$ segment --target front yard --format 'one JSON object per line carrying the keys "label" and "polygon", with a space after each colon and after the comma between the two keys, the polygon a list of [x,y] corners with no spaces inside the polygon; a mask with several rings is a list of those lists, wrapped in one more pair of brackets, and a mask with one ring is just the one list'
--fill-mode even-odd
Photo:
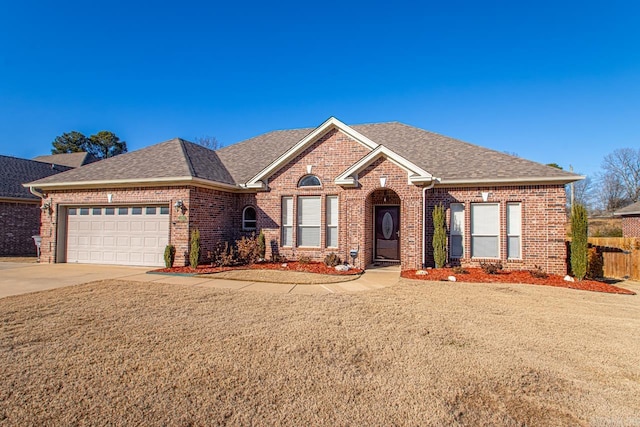
{"label": "front yard", "polygon": [[[0,299],[0,357],[3,371],[0,380],[0,425],[142,424],[147,425],[524,425],[640,425],[640,339],[640,297],[523,285],[402,281],[399,285],[372,292],[310,296],[235,292],[186,286],[116,281],[99,282],[39,293]],[[640,284],[629,288],[638,292]]]}

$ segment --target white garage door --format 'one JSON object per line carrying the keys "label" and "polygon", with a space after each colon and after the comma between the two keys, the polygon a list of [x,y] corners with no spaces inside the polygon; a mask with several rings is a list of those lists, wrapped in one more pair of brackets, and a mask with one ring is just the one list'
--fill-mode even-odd
{"label": "white garage door", "polygon": [[149,266],[164,266],[163,256],[165,247],[168,243],[169,229],[169,206],[161,206],[107,207],[103,206],[89,207],[67,207],[67,262]]}

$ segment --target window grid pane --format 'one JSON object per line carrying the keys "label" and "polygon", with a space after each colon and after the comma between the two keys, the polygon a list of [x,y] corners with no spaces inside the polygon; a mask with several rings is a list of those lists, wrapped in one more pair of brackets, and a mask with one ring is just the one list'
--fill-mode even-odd
{"label": "window grid pane", "polygon": [[331,248],[338,247],[338,196],[327,196],[326,202],[326,221],[327,225],[326,232],[326,246]]}
{"label": "window grid pane", "polygon": [[499,253],[500,214],[499,212],[500,208],[499,204],[491,203],[476,203],[471,205],[471,245],[472,257],[483,258],[499,258]]}
{"label": "window grid pane", "polygon": [[293,246],[293,197],[282,197],[282,226],[281,224],[282,231],[282,236],[281,238],[282,242],[282,246]]}
{"label": "window grid pane", "polygon": [[521,203],[507,203],[507,254],[509,259],[521,259],[521,240],[522,226]]}
{"label": "window grid pane", "polygon": [[450,207],[451,211],[450,230],[450,258],[462,258],[464,254],[464,224],[465,220],[464,213],[464,204],[458,203],[453,203]]}
{"label": "window grid pane", "polygon": [[298,246],[315,247],[320,247],[321,206],[321,198],[318,196],[306,196],[302,197],[298,197]]}

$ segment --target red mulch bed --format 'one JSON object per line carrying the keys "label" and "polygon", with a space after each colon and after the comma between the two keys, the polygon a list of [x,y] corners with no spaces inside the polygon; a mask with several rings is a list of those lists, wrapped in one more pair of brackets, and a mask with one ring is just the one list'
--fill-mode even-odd
{"label": "red mulch bed", "polygon": [[443,268],[439,269],[427,269],[428,274],[424,275],[417,275],[415,270],[406,270],[401,273],[402,278],[433,281],[447,281],[449,276],[454,276],[456,280],[461,282],[482,283],[501,283],[528,284],[561,287],[590,291],[620,294],[635,295],[635,292],[599,281],[589,280],[570,282],[564,280],[563,276],[554,275],[550,275],[546,278],[539,278],[535,277],[528,271],[501,271],[496,274],[487,274],[480,268],[464,268],[469,274],[455,274],[451,268]]}
{"label": "red mulch bed", "polygon": [[353,269],[346,271],[337,271],[334,267],[330,267],[320,262],[316,262],[302,263],[295,261],[294,262],[278,263],[274,263],[268,262],[229,267],[212,267],[209,265],[199,265],[196,270],[189,266],[166,268],[152,271],[158,273],[196,274],[208,274],[234,270],[262,269],[267,270],[292,271],[313,273],[331,275],[355,275],[360,274],[364,271],[360,269]]}

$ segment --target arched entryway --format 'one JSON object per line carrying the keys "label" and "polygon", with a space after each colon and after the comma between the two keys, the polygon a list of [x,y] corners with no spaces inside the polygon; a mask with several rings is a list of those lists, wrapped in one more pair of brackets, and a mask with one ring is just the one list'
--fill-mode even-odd
{"label": "arched entryway", "polygon": [[400,263],[401,257],[401,200],[398,194],[390,188],[379,188],[370,193],[367,198],[367,202],[370,220],[368,221],[367,228],[368,235],[372,237],[369,257],[370,263],[378,263],[387,264]]}

